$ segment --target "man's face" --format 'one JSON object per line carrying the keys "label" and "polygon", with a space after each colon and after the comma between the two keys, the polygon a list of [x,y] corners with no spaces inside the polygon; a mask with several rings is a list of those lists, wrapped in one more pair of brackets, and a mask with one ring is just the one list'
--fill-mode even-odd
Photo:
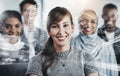
{"label": "man's face", "polygon": [[37,6],[32,4],[26,3],[23,7],[23,9],[21,13],[24,18],[24,20],[25,24],[32,28],[34,24],[34,21],[37,15]]}
{"label": "man's face", "polygon": [[90,35],[95,33],[96,31],[98,20],[97,21],[97,16],[95,15],[96,14],[91,11],[85,11],[82,15],[80,19],[80,20],[79,24],[80,22],[80,27],[82,31],[85,35]]}
{"label": "man's face", "polygon": [[115,27],[118,16],[118,11],[115,9],[107,9],[107,8],[103,10],[103,13],[102,17],[104,20],[104,24],[106,27],[106,31],[111,32],[115,31]]}

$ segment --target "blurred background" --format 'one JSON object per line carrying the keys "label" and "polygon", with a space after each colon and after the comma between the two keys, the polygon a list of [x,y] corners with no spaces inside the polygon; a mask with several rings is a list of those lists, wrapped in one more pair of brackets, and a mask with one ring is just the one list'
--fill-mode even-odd
{"label": "blurred background", "polygon": [[[72,14],[74,22],[76,28],[74,34],[75,35],[77,35],[79,30],[78,29],[79,27],[77,22],[78,18],[79,17],[82,10],[87,9],[94,9],[92,10],[96,11],[97,15],[98,15],[99,21],[98,27],[102,26],[103,25],[103,21],[101,17],[102,11],[103,6],[108,3],[112,3],[118,6],[119,13],[120,15],[120,1],[118,0],[36,0],[38,4],[39,8],[38,13],[38,17],[37,15],[36,21],[35,23],[36,27],[42,28],[42,29],[46,30],[46,24],[47,16],[50,10],[55,7],[58,6],[66,7]],[[19,3],[23,0],[0,0],[0,13],[5,10],[18,10],[19,12]],[[117,22],[117,26],[120,27],[120,17]]]}

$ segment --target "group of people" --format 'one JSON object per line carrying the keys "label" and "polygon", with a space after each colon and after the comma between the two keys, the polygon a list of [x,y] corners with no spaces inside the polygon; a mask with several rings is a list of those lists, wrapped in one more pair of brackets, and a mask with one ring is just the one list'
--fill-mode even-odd
{"label": "group of people", "polygon": [[[72,37],[72,33],[73,33],[75,29],[73,19],[71,14],[69,10],[64,7],[56,7],[51,10],[48,15],[47,22],[47,32],[39,28],[35,27],[34,22],[37,12],[37,7],[38,9],[37,3],[33,0],[23,0],[20,4],[20,9],[21,13],[18,12],[13,10],[8,10],[3,12],[0,16],[0,26],[2,29],[0,36],[0,62],[1,64],[19,62],[29,62],[26,74],[26,76],[119,76],[118,73],[118,64],[120,64],[119,55],[120,57],[119,46],[119,42],[120,44],[119,38],[120,30],[116,25],[117,20],[118,16],[118,11],[117,6],[111,3],[107,4],[103,7],[103,12],[102,17],[104,21],[104,25],[102,27],[98,28],[98,18],[95,11],[91,9],[87,9],[83,11],[79,17],[78,22],[80,29],[79,35],[75,37]],[[22,20],[21,15],[24,17],[24,21]]]}
{"label": "group of people", "polygon": [[46,32],[40,28],[36,27],[34,24],[35,19],[38,13],[37,12],[37,5],[36,1],[32,0],[23,0],[20,4],[20,12],[19,12],[15,10],[5,10],[5,11],[1,13],[0,18],[0,25],[1,29],[0,38],[0,56],[0,63],[3,64],[13,63],[24,62],[28,62],[29,60],[30,59],[41,50],[42,50],[44,46],[43,45],[47,42],[48,36]]}

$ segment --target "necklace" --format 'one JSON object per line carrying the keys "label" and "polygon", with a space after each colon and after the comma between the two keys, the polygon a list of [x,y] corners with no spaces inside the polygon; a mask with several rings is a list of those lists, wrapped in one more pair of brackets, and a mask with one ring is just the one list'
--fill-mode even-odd
{"label": "necklace", "polygon": [[64,67],[65,67],[68,61],[67,60],[68,57],[71,51],[71,46],[70,49],[63,52],[57,52],[57,58],[59,63],[60,61],[60,64]]}

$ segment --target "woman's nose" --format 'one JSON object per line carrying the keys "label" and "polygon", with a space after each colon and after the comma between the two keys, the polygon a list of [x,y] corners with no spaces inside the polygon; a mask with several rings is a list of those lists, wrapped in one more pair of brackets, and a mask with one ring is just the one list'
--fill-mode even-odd
{"label": "woman's nose", "polygon": [[92,24],[89,20],[86,24],[86,26],[91,26]]}
{"label": "woman's nose", "polygon": [[60,27],[59,30],[59,34],[63,35],[65,31],[63,27]]}

